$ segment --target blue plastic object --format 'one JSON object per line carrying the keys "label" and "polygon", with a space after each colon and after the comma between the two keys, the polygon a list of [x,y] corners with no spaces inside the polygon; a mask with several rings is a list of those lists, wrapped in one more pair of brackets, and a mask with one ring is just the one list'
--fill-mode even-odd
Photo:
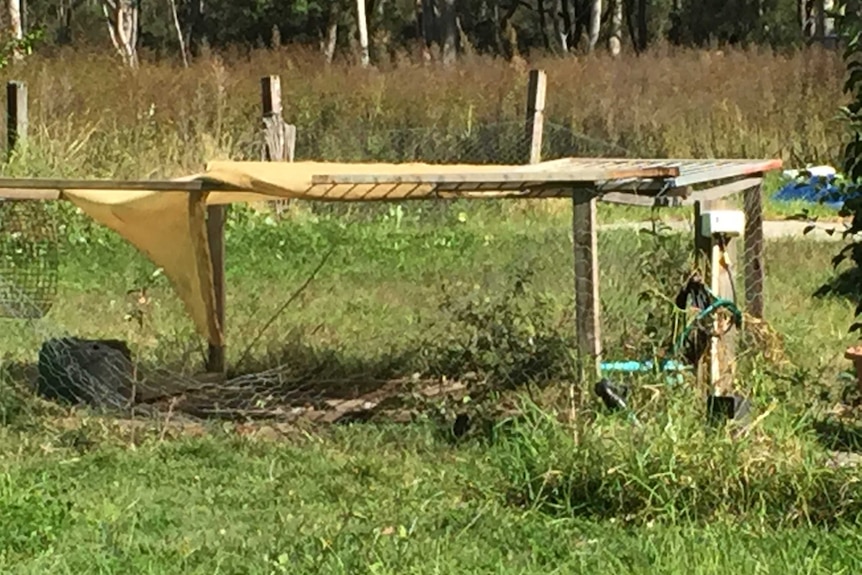
{"label": "blue plastic object", "polygon": [[843,205],[843,200],[837,199],[838,188],[835,175],[813,175],[805,181],[792,180],[777,191],[773,196],[773,200],[781,202],[805,202],[823,205],[838,211]]}
{"label": "blue plastic object", "polygon": [[[702,310],[696,316],[686,327],[680,335],[671,351],[671,356],[677,356],[682,348],[689,333],[700,319],[705,318],[719,308],[727,308],[733,314],[736,326],[740,327],[742,323],[742,313],[732,301],[724,298],[717,298],[710,292],[714,299],[713,303]],[[602,373],[614,372],[633,373],[653,371],[655,366],[654,362],[650,360],[639,361],[635,360],[623,360],[621,361],[609,361],[600,363],[600,369]],[[659,362],[660,370],[664,372],[675,372],[676,377],[668,376],[669,383],[682,380],[679,372],[690,370],[689,366],[670,359]]]}
{"label": "blue plastic object", "polygon": [[[651,360],[644,361],[627,360],[623,361],[616,361],[602,362],[600,366],[603,372],[623,372],[630,373],[652,371],[654,370],[654,364]],[[689,369],[689,367],[672,360],[660,362],[661,371],[683,371]]]}

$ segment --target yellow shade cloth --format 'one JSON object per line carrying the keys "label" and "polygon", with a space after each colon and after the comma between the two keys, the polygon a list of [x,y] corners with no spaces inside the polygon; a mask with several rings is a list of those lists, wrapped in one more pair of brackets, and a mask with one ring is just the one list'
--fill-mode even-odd
{"label": "yellow shade cloth", "polygon": [[[205,173],[182,178],[175,181],[205,180],[220,188],[229,188],[235,191],[205,191],[183,192],[111,190],[63,190],[62,195],[96,221],[110,228],[132,244],[162,269],[183,302],[199,333],[214,345],[224,345],[223,327],[217,321],[212,269],[206,230],[206,206],[283,199],[296,199],[342,201],[392,200],[437,197],[469,196],[479,192],[484,198],[496,195],[493,190],[470,193],[439,192],[436,185],[399,182],[399,175],[426,174],[434,175],[500,173],[501,166],[473,165],[437,165],[418,163],[392,164],[354,164],[307,162],[286,163],[217,161],[208,163]],[[333,175],[346,174],[364,175],[386,174],[384,183],[345,184],[315,183],[315,174]],[[506,167],[512,172],[540,172],[543,165]]]}

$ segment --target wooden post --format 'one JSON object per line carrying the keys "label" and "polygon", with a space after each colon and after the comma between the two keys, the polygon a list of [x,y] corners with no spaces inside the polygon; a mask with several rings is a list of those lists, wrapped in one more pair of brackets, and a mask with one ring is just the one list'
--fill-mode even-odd
{"label": "wooden post", "polygon": [[11,81],[7,83],[7,158],[11,158],[17,146],[26,142],[28,129],[28,102],[27,87],[25,83],[18,81]]}
{"label": "wooden post", "polygon": [[[215,309],[219,326],[224,333],[226,322],[225,302],[226,296],[225,267],[225,246],[224,237],[226,210],[226,206],[222,205],[207,206],[207,233],[213,271],[213,280],[215,292]],[[208,350],[207,371],[211,373],[225,374],[226,370],[226,355],[224,346],[216,346],[211,343]]]}
{"label": "wooden post", "polygon": [[574,278],[579,366],[582,380],[589,377],[600,377],[600,370],[602,347],[601,343],[598,251],[597,244],[597,200],[592,190],[576,189],[573,193],[573,217],[572,221],[573,237]]}
{"label": "wooden post", "polygon": [[528,93],[526,110],[525,141],[527,145],[527,162],[531,164],[539,163],[541,159],[543,135],[543,125],[545,104],[547,88],[547,76],[543,70],[531,70],[529,74]]}
{"label": "wooden post", "polygon": [[744,263],[745,285],[746,311],[750,316],[760,319],[764,319],[764,284],[765,276],[764,253],[763,218],[762,191],[761,186],[748,189],[744,193],[744,201],[746,218],[744,238]]}
{"label": "wooden post", "polygon": [[[711,239],[702,236],[701,213],[714,209],[729,209],[733,207],[723,200],[707,202],[696,202],[694,207],[695,223],[695,244],[704,273],[704,281],[712,292],[718,297],[733,301],[736,297],[734,272],[736,259],[736,243],[739,238],[731,239],[725,250],[725,256],[730,263],[729,268],[724,269],[721,264],[721,247]],[[724,334],[721,338],[714,337],[710,340],[708,362],[708,386],[712,393],[718,395],[727,395],[733,392],[736,365],[735,357],[737,333],[735,327],[726,332],[725,326],[720,324],[724,311],[714,314],[713,328]],[[698,377],[702,378],[702,372],[698,369]]]}
{"label": "wooden post", "polygon": [[286,124],[283,119],[283,107],[281,93],[280,76],[274,75],[261,78],[261,96],[264,131],[263,161],[294,161],[296,130],[295,126]]}
{"label": "wooden post", "polygon": [[[261,78],[261,96],[264,145],[263,144],[262,161],[294,161],[296,138],[296,126],[285,123],[283,119],[283,109],[280,77],[276,75]],[[289,200],[274,200],[269,203],[279,215],[286,208]]]}

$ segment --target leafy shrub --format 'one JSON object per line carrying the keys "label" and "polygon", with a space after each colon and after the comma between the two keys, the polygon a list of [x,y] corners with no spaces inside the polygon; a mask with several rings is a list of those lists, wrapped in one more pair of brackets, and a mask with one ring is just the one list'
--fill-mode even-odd
{"label": "leafy shrub", "polygon": [[534,271],[529,268],[516,270],[507,282],[508,289],[489,292],[479,287],[457,282],[444,284],[441,308],[447,318],[451,318],[451,330],[448,339],[434,347],[437,359],[432,360],[431,370],[437,374],[450,376],[473,373],[495,388],[510,388],[529,383],[545,382],[571,374],[571,352],[574,348],[574,335],[570,327],[561,324],[555,299],[537,289],[533,283]]}

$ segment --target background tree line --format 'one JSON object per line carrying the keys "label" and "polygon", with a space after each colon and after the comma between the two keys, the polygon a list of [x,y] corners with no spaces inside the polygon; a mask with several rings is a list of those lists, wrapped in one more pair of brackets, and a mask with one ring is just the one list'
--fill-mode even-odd
{"label": "background tree line", "polygon": [[[511,58],[537,52],[564,54],[606,49],[615,55],[625,50],[640,52],[661,41],[680,46],[738,45],[765,44],[774,47],[789,47],[816,40],[834,37],[833,0],[7,0],[4,28],[17,38],[33,30],[42,30],[42,46],[113,47],[128,65],[136,66],[139,51],[186,60],[208,46],[217,50],[289,44],[308,46],[321,51],[327,61],[344,56],[364,63],[382,61],[406,51],[425,58],[452,62],[465,53],[491,54]],[[859,13],[859,0],[846,8],[852,13]]]}

